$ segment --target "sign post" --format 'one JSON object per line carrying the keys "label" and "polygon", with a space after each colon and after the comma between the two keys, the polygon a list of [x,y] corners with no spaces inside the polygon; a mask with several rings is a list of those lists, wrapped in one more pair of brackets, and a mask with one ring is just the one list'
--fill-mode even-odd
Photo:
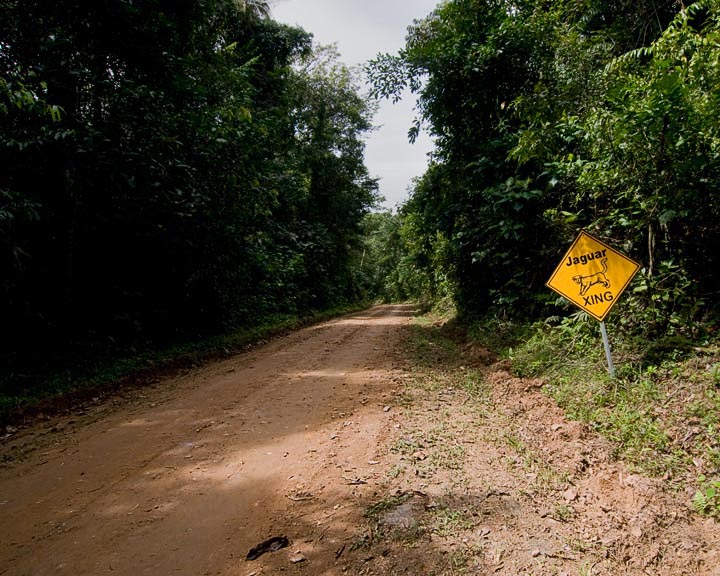
{"label": "sign post", "polygon": [[639,264],[583,230],[575,240],[546,284],[550,288],[576,305],[599,321],[608,364],[609,373],[614,379],[615,373],[606,327],[604,321],[610,310],[640,268]]}
{"label": "sign post", "polygon": [[600,324],[600,328],[603,340],[604,347],[607,361],[609,374],[612,379],[616,378],[615,377],[615,370],[608,336],[606,326],[603,320]]}

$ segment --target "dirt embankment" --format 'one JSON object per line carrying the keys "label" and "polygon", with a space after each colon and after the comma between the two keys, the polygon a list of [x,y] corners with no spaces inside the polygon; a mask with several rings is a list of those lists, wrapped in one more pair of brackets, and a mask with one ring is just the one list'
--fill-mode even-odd
{"label": "dirt embankment", "polygon": [[[300,331],[250,352],[189,373],[134,395],[118,406],[96,407],[78,418],[42,423],[10,439],[1,449],[6,455],[18,452],[23,445],[37,447],[25,458],[12,461],[0,470],[0,575],[73,574],[233,575],[286,574],[537,574],[720,575],[720,531],[716,523],[691,514],[686,495],[666,492],[661,481],[632,474],[610,458],[611,447],[583,426],[567,421],[540,389],[542,383],[516,379],[481,351],[470,349],[452,362],[441,346],[427,342],[425,359],[409,353],[408,344],[432,327],[410,327],[411,306],[384,306]],[[290,545],[247,561],[248,550],[273,536],[286,536]]]}

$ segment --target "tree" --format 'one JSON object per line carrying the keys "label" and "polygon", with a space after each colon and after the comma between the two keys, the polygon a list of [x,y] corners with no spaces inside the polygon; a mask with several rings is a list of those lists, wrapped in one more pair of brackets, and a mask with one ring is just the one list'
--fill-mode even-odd
{"label": "tree", "polygon": [[256,18],[268,18],[270,15],[270,7],[268,2],[263,0],[236,0],[243,13],[249,14]]}
{"label": "tree", "polygon": [[[543,250],[542,194],[532,176],[508,158],[508,152],[517,141],[521,123],[512,106],[515,101],[532,92],[552,51],[546,34],[549,18],[528,19],[534,14],[530,3],[511,3],[500,1],[459,0],[441,5],[432,15],[410,28],[405,48],[396,59],[384,56],[371,63],[369,71],[378,95],[392,95],[407,85],[419,93],[420,124],[426,124],[437,142],[436,166],[426,175],[414,194],[423,198],[412,205],[423,213],[422,221],[431,227],[425,232],[433,239],[439,235],[449,243],[442,261],[445,275],[453,279],[457,303],[464,313],[476,314],[494,304],[515,306],[526,292],[519,289],[527,284],[528,265],[533,256],[524,248],[530,238],[533,246]],[[540,273],[530,279],[532,288],[540,284]],[[523,307],[533,309],[533,299],[522,299]]]}
{"label": "tree", "polygon": [[375,199],[375,186],[363,163],[362,133],[370,128],[371,107],[360,95],[349,72],[331,60],[312,65],[310,34],[272,21],[265,2],[213,0],[87,3],[62,0],[50,11],[38,0],[3,2],[7,15],[0,23],[0,140],[4,168],[0,172],[0,311],[3,315],[6,373],[50,349],[69,359],[73,351],[157,342],[259,322],[269,314],[332,305],[357,294],[351,262],[359,242],[359,222]]}
{"label": "tree", "polygon": [[414,218],[417,231],[426,247],[441,239],[443,257],[432,263],[448,277],[461,312],[470,317],[491,310],[507,314],[532,316],[555,313],[554,300],[543,286],[559,255],[582,226],[612,240],[646,265],[630,304],[649,329],[665,330],[687,325],[718,292],[713,268],[700,263],[715,263],[717,208],[711,190],[717,178],[716,145],[711,126],[716,126],[717,1],[710,0],[691,3],[612,0],[557,1],[455,0],[441,4],[435,12],[410,28],[405,47],[396,55],[380,55],[368,69],[378,97],[397,97],[406,86],[419,95],[419,119],[410,136],[424,125],[437,140],[436,162],[420,180],[404,213]]}
{"label": "tree", "polygon": [[664,332],[680,329],[688,325],[689,319],[711,306],[720,286],[714,272],[720,240],[720,207],[713,191],[719,182],[718,145],[715,130],[720,121],[717,110],[720,51],[717,47],[718,31],[718,4],[713,2],[697,2],[680,13],[649,46],[620,55],[603,72],[607,88],[603,103],[583,118],[582,167],[576,171],[580,203],[590,198],[599,206],[593,215],[596,224],[633,250],[646,265],[635,292],[637,307],[646,311],[640,318],[651,329]]}

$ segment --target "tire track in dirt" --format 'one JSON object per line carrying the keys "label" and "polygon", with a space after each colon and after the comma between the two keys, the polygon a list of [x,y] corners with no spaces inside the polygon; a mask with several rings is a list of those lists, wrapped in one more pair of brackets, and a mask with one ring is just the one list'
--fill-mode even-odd
{"label": "tire track in dirt", "polygon": [[[383,410],[397,342],[412,310],[404,306],[385,306],[306,329],[255,350],[194,371],[144,394],[145,398],[93,423],[75,425],[52,437],[52,443],[0,471],[0,574],[237,574],[246,569],[244,556],[251,547],[279,529],[297,541],[285,512],[291,507],[323,497],[321,482],[345,482],[341,476],[371,475],[371,462],[387,415]],[[340,516],[333,500],[328,509],[329,516]]]}
{"label": "tire track in dirt", "polygon": [[[257,349],[172,379],[115,409],[104,409],[54,434],[37,434],[42,445],[27,458],[0,469],[0,575],[74,574],[289,575],[433,575],[480,574],[554,576],[720,576],[720,530],[716,522],[693,515],[687,505],[688,495],[657,480],[634,474],[612,457],[612,446],[586,426],[566,420],[559,408],[542,392],[543,381],[518,379],[480,347],[462,344],[461,337],[432,324],[410,325],[411,306],[382,306],[294,333]],[[259,542],[281,534],[290,538],[291,546],[247,562],[244,555]]]}

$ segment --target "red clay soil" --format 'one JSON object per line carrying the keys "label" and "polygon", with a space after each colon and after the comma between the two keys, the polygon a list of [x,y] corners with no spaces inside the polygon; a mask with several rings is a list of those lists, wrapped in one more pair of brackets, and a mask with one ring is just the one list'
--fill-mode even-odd
{"label": "red clay soil", "polygon": [[[467,349],[462,366],[444,366],[442,350],[429,362],[419,361],[406,342],[423,328],[410,325],[415,311],[409,306],[382,306],[290,334],[247,353],[192,371],[70,417],[43,421],[4,438],[0,453],[8,461],[0,470],[0,575],[141,575],[380,574],[689,575],[720,576],[720,529],[715,521],[698,516],[688,508],[689,494],[668,489],[662,481],[633,474],[612,458],[610,445],[579,423],[569,422],[541,389],[542,382],[517,379],[482,351]],[[275,548],[248,561],[248,551],[275,536]]]}

